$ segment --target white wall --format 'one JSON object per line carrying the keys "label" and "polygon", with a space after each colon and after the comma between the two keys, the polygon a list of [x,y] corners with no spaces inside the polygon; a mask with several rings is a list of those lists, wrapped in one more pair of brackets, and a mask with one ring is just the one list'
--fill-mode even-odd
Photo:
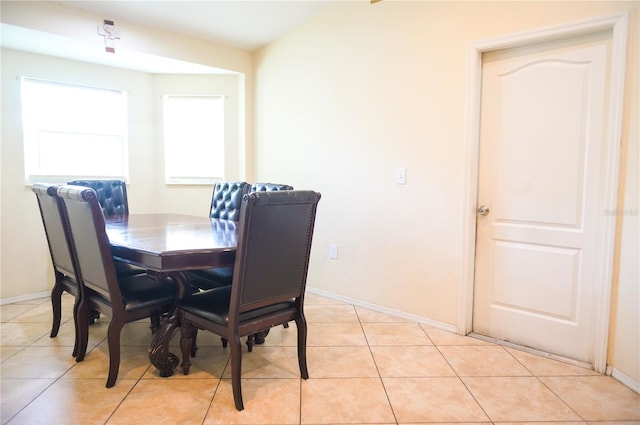
{"label": "white wall", "polygon": [[[616,247],[617,269],[614,278],[613,324],[609,363],[634,380],[640,382],[639,355],[640,337],[638,315],[638,151],[638,2],[407,2],[386,0],[371,6],[365,2],[344,2],[325,9],[312,20],[259,51],[256,57],[256,177],[274,176],[297,187],[318,189],[323,195],[319,208],[308,285],[322,290],[456,326],[460,275],[467,258],[462,258],[462,199],[465,153],[466,59],[469,42],[629,10],[630,18],[628,78],[625,114],[619,208],[636,213],[622,216]],[[395,185],[394,174],[396,167],[407,167],[407,185]],[[339,244],[339,260],[327,259],[330,243]]]}
{"label": "white wall", "polygon": [[[25,184],[24,163],[20,109],[19,77],[24,76],[108,88],[129,90],[130,122],[134,123],[130,136],[132,164],[140,163],[150,153],[154,158],[153,133],[145,130],[145,123],[153,122],[153,109],[149,107],[153,94],[152,79],[146,74],[43,56],[6,49],[2,49],[2,153],[1,176],[3,205],[11,205],[11,208],[3,208],[1,213],[2,227],[1,239],[2,247],[1,298],[41,292],[50,288],[52,281],[51,263],[35,197]],[[145,181],[145,170],[131,166],[131,182]],[[151,199],[142,194],[142,203],[148,203]]]}
{"label": "white wall", "polygon": [[[0,299],[4,301],[48,292],[53,284],[50,260],[34,196],[24,182],[20,105],[17,76],[25,76],[128,90],[129,94],[129,124],[130,181],[128,187],[131,212],[167,211],[198,214],[207,214],[213,188],[205,186],[188,186],[178,190],[163,183],[163,154],[159,121],[162,94],[214,93],[228,95],[228,115],[233,117],[228,129],[231,143],[237,144],[228,150],[231,167],[226,177],[230,179],[251,178],[253,147],[253,93],[252,56],[249,52],[169,32],[164,29],[154,29],[120,20],[116,23],[124,36],[117,41],[116,52],[136,53],[148,58],[168,58],[238,72],[229,76],[198,76],[158,75],[56,58],[40,54],[26,53],[3,48],[1,52],[2,110],[0,182],[0,203],[4,206],[0,212]],[[96,28],[104,17],[50,2],[1,1],[1,24],[47,34],[49,39],[75,46],[104,51],[104,40],[96,34]]]}
{"label": "white wall", "polygon": [[156,75],[80,62],[2,48],[2,156],[0,176],[2,203],[13,207],[2,209],[1,220],[2,267],[0,271],[0,298],[4,299],[48,291],[53,282],[53,273],[35,197],[25,183],[19,89],[19,77],[23,76],[127,91],[129,102],[129,151],[130,173],[128,185],[128,195],[131,212],[169,212],[202,215],[207,215],[211,199],[212,185],[190,186],[179,185],[169,186],[164,184],[164,154],[162,142],[161,107],[163,95],[223,95],[227,97],[225,108],[227,140],[226,152],[229,165],[226,177],[230,179],[240,179],[239,121],[238,106],[240,94],[237,75]]}
{"label": "white wall", "polygon": [[[222,75],[218,76],[202,75],[155,75],[154,80],[154,88],[155,92],[154,101],[156,113],[153,117],[158,141],[162,140],[162,117],[160,100],[162,95],[220,95],[225,96],[225,180],[241,180],[245,178],[242,162],[244,158],[241,153],[240,123],[243,118],[238,115],[240,99],[239,85],[241,78],[237,75]],[[206,186],[164,185],[164,169],[159,168],[153,179],[158,192],[157,207],[165,211],[169,208],[176,213],[204,215],[208,214],[211,200],[212,186]],[[157,146],[158,151],[164,156],[163,147]],[[163,164],[161,158],[155,164]],[[153,212],[148,205],[147,212]]]}
{"label": "white wall", "polygon": [[120,19],[115,23],[121,32],[121,38],[116,41],[116,54],[104,52],[104,39],[97,34],[97,25],[103,22],[104,16],[49,1],[13,1],[3,0],[0,4],[0,22],[8,27],[24,30],[26,38],[46,34],[45,42],[49,45],[38,53],[50,54],[48,49],[60,50],[62,45],[72,46],[72,49],[103,53],[96,58],[108,66],[118,66],[121,55],[135,55],[153,63],[158,60],[166,59],[178,62],[202,65],[237,73],[238,94],[237,107],[246,115],[238,121],[239,128],[237,136],[239,140],[237,164],[238,173],[251,180],[253,167],[253,139],[254,99],[253,56],[251,52],[172,32],[166,28],[153,28]]}
{"label": "white wall", "polygon": [[[245,73],[247,122],[241,128],[247,141],[244,153],[247,179],[277,181],[322,191],[308,284],[322,290],[455,326],[462,255],[462,210],[466,51],[468,42],[626,10],[630,10],[629,62],[621,161],[620,212],[617,237],[609,363],[634,382],[640,382],[638,315],[638,92],[638,2],[399,2],[387,0],[380,3],[348,2],[333,6],[254,55],[118,21],[134,38],[119,46]],[[0,181],[2,265],[1,299],[48,290],[48,257],[33,196],[18,178],[21,149],[15,94],[11,94],[12,77],[4,72],[13,66],[2,51],[2,143]],[[178,208],[183,212],[199,213],[210,198],[199,188],[190,188],[190,196],[154,182],[161,171],[154,139],[143,128],[154,127],[157,111],[139,110],[145,125],[133,130],[131,153],[137,159],[130,191],[132,211],[146,211],[158,199],[157,209]],[[3,0],[1,21],[81,39],[95,31],[95,17],[82,13],[64,14],[53,5],[16,2],[8,8]],[[148,75],[127,75],[127,83],[139,82],[133,90],[152,94],[154,84],[169,85],[172,81],[151,82]],[[399,186],[393,182],[396,167],[407,167],[407,185]],[[329,243],[339,244],[339,261],[327,259]],[[108,68],[103,71],[117,79],[121,72]],[[56,61],[41,64],[58,73]],[[102,74],[98,69],[91,69],[92,79]],[[19,213],[7,212],[7,205],[18,208]],[[254,94],[256,101],[254,149]]]}

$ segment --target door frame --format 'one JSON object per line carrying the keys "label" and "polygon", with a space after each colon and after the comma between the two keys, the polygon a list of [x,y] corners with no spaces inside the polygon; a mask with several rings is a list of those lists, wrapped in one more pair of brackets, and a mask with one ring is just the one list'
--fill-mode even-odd
{"label": "door frame", "polygon": [[628,24],[628,12],[623,12],[524,32],[471,42],[467,49],[465,128],[465,174],[462,205],[463,242],[461,256],[463,262],[459,286],[457,329],[459,334],[466,335],[472,331],[476,229],[476,211],[478,187],[482,64],[482,53],[490,51],[523,46],[540,42],[571,37],[606,30],[611,31],[611,50],[610,87],[607,110],[608,123],[604,149],[604,168],[601,180],[605,202],[603,218],[599,221],[598,250],[596,256],[603,259],[596,267],[595,285],[596,289],[594,359],[594,371],[605,374],[606,367],[610,317],[616,219],[616,214],[606,214],[607,211],[615,211],[619,178],[620,147],[622,124]]}

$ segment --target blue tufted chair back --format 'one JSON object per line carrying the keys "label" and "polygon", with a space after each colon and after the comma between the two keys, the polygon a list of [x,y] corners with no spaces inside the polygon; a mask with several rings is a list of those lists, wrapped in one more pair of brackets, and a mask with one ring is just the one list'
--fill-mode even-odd
{"label": "blue tufted chair back", "polygon": [[215,184],[212,197],[210,213],[210,217],[235,221],[239,221],[239,215],[241,203],[244,194],[249,193],[251,186],[246,182],[226,182],[222,181]]}
{"label": "blue tufted chair back", "polygon": [[129,214],[126,186],[125,182],[121,180],[77,180],[66,183],[72,185],[88,187],[94,189],[97,195],[98,201],[105,217],[116,215],[125,215]]}
{"label": "blue tufted chair back", "polygon": [[292,186],[284,184],[266,183],[254,183],[251,188],[251,192],[264,192],[288,190],[293,190],[294,188]]}

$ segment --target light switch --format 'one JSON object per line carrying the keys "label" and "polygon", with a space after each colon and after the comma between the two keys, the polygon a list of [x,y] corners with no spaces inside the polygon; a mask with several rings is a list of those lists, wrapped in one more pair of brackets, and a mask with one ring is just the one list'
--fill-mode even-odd
{"label": "light switch", "polygon": [[329,254],[329,258],[332,259],[338,259],[338,245],[336,244],[330,244]]}
{"label": "light switch", "polygon": [[396,169],[396,184],[402,185],[406,184],[406,168],[402,167]]}

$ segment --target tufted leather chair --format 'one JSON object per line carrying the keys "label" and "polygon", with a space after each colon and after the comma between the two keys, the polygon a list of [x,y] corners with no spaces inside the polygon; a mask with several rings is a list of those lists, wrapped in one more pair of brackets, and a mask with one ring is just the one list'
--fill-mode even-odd
{"label": "tufted leather chair", "polygon": [[[190,273],[190,278],[193,286],[199,289],[208,289],[231,284],[233,277],[233,267],[216,268],[200,270],[196,270]],[[266,183],[255,183],[250,188],[250,192],[265,192],[289,190],[293,190],[292,186],[284,184]],[[229,199],[236,209],[240,204],[236,201],[237,191]],[[233,185],[237,184],[239,189],[241,188],[239,183],[225,183],[220,186],[229,188],[229,190],[233,190]],[[234,211],[233,216],[236,222],[239,217]],[[241,190],[247,190],[249,184],[243,186]],[[216,196],[214,192],[214,197]]]}
{"label": "tufted leather chair", "polygon": [[241,387],[241,371],[242,351],[240,339],[294,320],[297,325],[298,363],[302,379],[308,379],[306,356],[307,327],[303,306],[316,211],[321,194],[313,191],[275,191],[252,193],[244,196],[238,226],[238,240],[232,285],[200,292],[176,301],[176,306],[181,328],[182,369],[185,375],[189,373],[194,336],[198,329],[208,330],[222,337],[223,346],[230,345],[232,382],[234,401],[237,410],[244,410]]}
{"label": "tufted leather chair", "polygon": [[[96,193],[99,204],[105,217],[116,215],[128,215],[129,213],[126,183],[121,180],[76,180],[66,183],[69,185],[88,187],[92,188]],[[139,274],[146,273],[146,270],[121,261],[116,261],[116,269],[119,276]]]}
{"label": "tufted leather chair", "polygon": [[243,195],[249,192],[251,186],[246,182],[228,182],[222,181],[216,183],[213,190],[210,212],[210,217],[215,218],[229,220],[238,221],[240,205]]}
{"label": "tufted leather chair", "polygon": [[[248,183],[243,181],[233,182],[220,181],[215,184],[213,191],[210,212],[210,217],[237,222],[239,218],[239,211],[241,202],[243,195],[249,192],[251,187]],[[207,289],[225,284],[231,284],[232,268],[227,268],[218,268],[198,270],[189,273],[189,277],[194,290]]]}
{"label": "tufted leather chair", "polygon": [[126,186],[125,182],[121,180],[73,180],[66,184],[89,187],[95,190],[100,205],[105,216],[120,215],[126,215],[129,213]]}
{"label": "tufted leather chair", "polygon": [[69,226],[70,239],[78,270],[78,281],[80,285],[82,296],[77,312],[81,346],[79,352],[86,351],[88,336],[88,327],[85,319],[90,309],[94,309],[111,318],[107,335],[107,340],[109,355],[109,369],[106,387],[112,387],[116,382],[120,361],[120,336],[123,326],[127,323],[150,317],[152,322],[152,330],[155,334],[160,324],[160,315],[169,311],[174,305],[177,294],[177,284],[169,278],[164,281],[159,281],[144,274],[139,274],[122,278],[117,275],[106,230],[104,217],[95,191],[90,188],[66,185],[58,188],[57,193],[64,205]]}
{"label": "tufted leather chair", "polygon": [[292,186],[284,184],[266,183],[254,183],[251,188],[251,192],[273,191],[290,190],[294,189]]}

